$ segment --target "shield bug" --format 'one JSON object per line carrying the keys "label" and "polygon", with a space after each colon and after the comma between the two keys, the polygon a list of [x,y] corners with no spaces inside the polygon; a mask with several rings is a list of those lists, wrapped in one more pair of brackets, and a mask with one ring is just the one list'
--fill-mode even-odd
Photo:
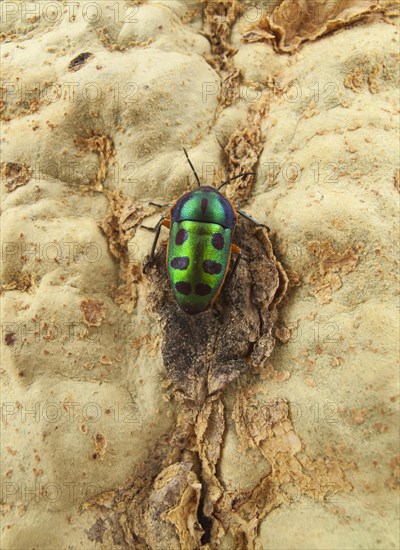
{"label": "shield bug", "polygon": [[[153,260],[162,225],[170,230],[166,256],[168,276],[173,293],[180,308],[190,315],[206,311],[215,301],[225,281],[231,280],[237,269],[241,254],[240,248],[232,242],[235,228],[239,214],[258,225],[262,225],[234,206],[219,190],[230,181],[253,174],[252,172],[240,174],[225,181],[217,188],[202,185],[185,148],[184,152],[198,184],[198,189],[182,194],[170,207],[169,211],[163,215],[153,230],[156,232],[149,258],[144,267],[144,271]],[[228,280],[227,278],[232,255],[236,256]]]}

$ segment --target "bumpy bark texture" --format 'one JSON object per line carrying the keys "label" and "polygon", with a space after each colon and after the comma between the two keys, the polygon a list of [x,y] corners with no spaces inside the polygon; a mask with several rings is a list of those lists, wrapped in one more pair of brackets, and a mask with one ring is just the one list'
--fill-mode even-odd
{"label": "bumpy bark texture", "polygon": [[[2,29],[2,299],[2,549],[41,548],[230,549],[293,548],[397,548],[398,428],[397,313],[399,153],[398,146],[398,6],[391,0],[279,0],[258,3],[248,0],[72,2],[0,2]],[[155,226],[161,209],[149,203],[169,203],[196,184],[181,147],[186,147],[203,183],[212,185],[245,171],[256,174],[226,186],[227,197],[271,231],[240,218],[234,240],[245,257],[209,312],[190,318],[173,301],[166,274],[164,228],[153,266],[143,275],[142,268],[154,235],[141,225]]]}

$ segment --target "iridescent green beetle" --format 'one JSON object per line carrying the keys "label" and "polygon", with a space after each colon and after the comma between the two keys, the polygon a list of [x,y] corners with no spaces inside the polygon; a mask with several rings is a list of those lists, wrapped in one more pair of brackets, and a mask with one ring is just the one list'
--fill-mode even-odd
{"label": "iridescent green beetle", "polygon": [[232,243],[233,236],[239,213],[257,225],[262,225],[234,207],[226,197],[219,192],[222,186],[233,180],[254,173],[244,173],[225,181],[216,189],[209,186],[202,186],[185,148],[185,154],[199,186],[196,190],[183,194],[161,218],[154,229],[156,233],[148,261],[145,266],[152,262],[162,225],[171,230],[167,248],[167,270],[172,290],[178,304],[187,314],[196,314],[205,311],[213,304],[221,290],[228,273],[232,253],[237,255],[229,277],[229,281],[236,271],[241,255],[240,248]]}

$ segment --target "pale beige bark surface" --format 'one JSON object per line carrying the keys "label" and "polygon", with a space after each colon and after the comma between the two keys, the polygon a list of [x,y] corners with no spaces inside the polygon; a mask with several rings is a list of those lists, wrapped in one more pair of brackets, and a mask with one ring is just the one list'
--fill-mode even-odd
{"label": "pale beige bark surface", "polygon": [[[398,31],[395,2],[282,0],[267,3],[163,1],[139,2],[2,2],[2,249],[2,549],[117,548],[398,549],[398,334],[398,206],[399,202],[398,89]],[[211,185],[246,170],[257,175],[229,186],[225,193],[246,212],[270,227],[270,234],[241,220],[236,239],[249,258],[239,268],[235,287],[222,293],[212,313],[187,320],[171,297],[164,265],[165,248],[160,244],[155,266],[143,277],[142,264],[154,236],[139,225],[155,226],[161,212],[148,202],[169,203],[195,184],[181,148],[186,146],[203,182]]]}

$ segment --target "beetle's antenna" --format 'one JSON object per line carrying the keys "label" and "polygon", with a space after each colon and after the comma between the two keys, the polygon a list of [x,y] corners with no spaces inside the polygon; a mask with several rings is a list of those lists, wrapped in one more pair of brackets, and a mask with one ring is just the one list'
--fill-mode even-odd
{"label": "beetle's antenna", "polygon": [[250,175],[256,175],[256,173],[251,172],[249,173],[244,173],[233,177],[229,179],[224,182],[218,187],[217,186],[217,190],[221,189],[222,187],[231,181],[239,178],[242,177]]}
{"label": "beetle's antenna", "polygon": [[199,188],[201,185],[201,183],[193,165],[190,159],[189,158],[188,154],[185,148],[183,148],[185,154],[191,168],[194,174],[197,181]]}

